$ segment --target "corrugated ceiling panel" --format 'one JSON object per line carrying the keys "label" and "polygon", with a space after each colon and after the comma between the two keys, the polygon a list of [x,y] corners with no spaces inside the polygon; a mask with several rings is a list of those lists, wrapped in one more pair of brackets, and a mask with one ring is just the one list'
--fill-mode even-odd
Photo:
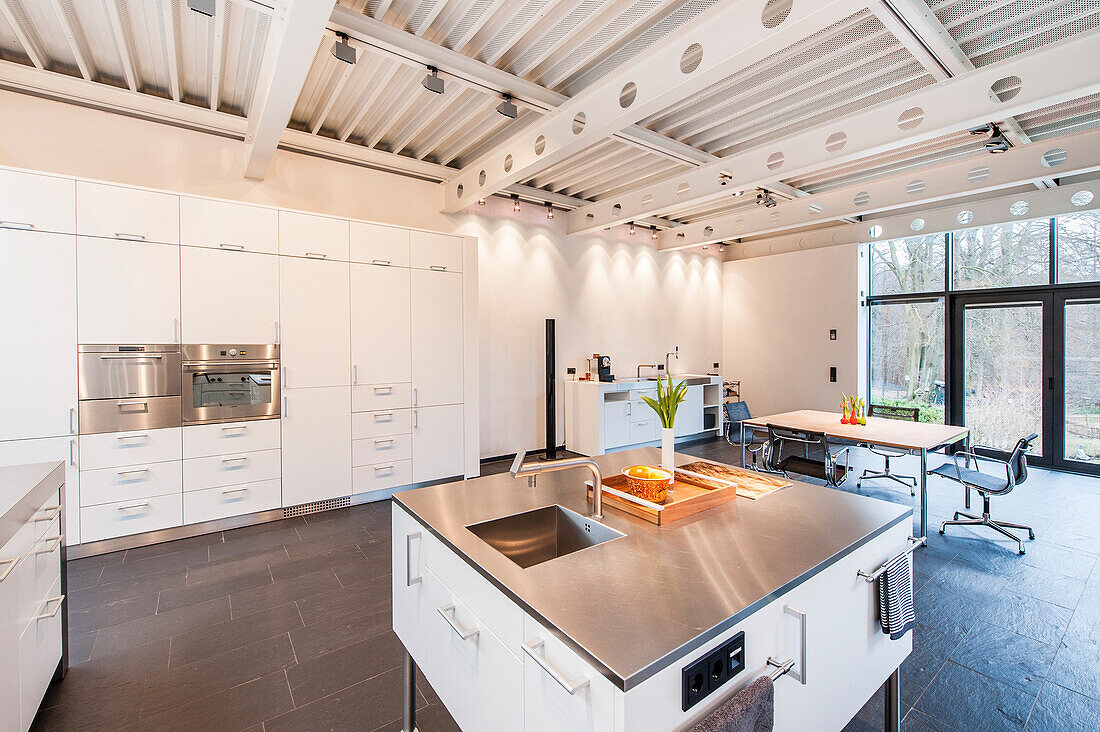
{"label": "corrugated ceiling panel", "polygon": [[4,17],[0,14],[0,60],[10,61],[22,64],[31,65],[31,62],[15,33]]}
{"label": "corrugated ceiling panel", "polygon": [[[75,56],[69,47],[60,21],[51,4],[43,0],[7,0],[7,4],[23,32],[34,46],[50,70],[71,75],[80,75]],[[0,49],[6,49],[3,32],[0,30]],[[6,22],[0,17],[0,23]],[[16,42],[16,47],[21,46]]]}
{"label": "corrugated ceiling panel", "polygon": [[1033,141],[1043,140],[1062,135],[1100,127],[1100,94],[1096,94],[1043,109],[1024,115],[1017,116],[1016,120]]}
{"label": "corrugated ceiling panel", "polygon": [[116,86],[127,86],[113,31],[103,8],[101,0],[73,0],[72,6],[79,25],[87,38],[88,62],[96,71],[98,80]]}
{"label": "corrugated ceiling panel", "polygon": [[344,65],[332,55],[331,51],[335,38],[325,37],[319,46],[290,118],[290,127],[308,131],[336,82],[337,77]]}

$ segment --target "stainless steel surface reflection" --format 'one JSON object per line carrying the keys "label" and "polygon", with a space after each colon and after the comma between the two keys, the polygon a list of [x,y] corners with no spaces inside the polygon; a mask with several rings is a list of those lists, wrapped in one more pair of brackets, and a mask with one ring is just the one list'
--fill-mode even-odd
{"label": "stainless steel surface reflection", "polygon": [[472,525],[466,528],[521,567],[526,568],[622,537],[623,533],[557,505],[553,505]]}
{"label": "stainless steel surface reflection", "polygon": [[[581,475],[572,471],[543,474],[534,488],[505,474],[427,487],[396,494],[393,499],[511,599],[583,657],[621,689],[628,690],[683,657],[896,524],[911,520],[912,508],[799,482],[756,501],[740,499],[661,527],[609,508],[601,523],[625,536],[524,568],[467,527],[553,505],[581,514],[589,511]],[[594,458],[604,474],[615,474],[628,465],[658,463],[658,448],[642,448]],[[698,459],[679,455],[680,464]]]}

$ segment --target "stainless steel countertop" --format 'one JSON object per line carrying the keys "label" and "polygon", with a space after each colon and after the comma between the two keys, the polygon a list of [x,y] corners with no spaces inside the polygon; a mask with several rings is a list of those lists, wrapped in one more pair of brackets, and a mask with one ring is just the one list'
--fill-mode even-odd
{"label": "stainless steel countertop", "polygon": [[0,467],[0,547],[4,546],[26,522],[32,518],[37,510],[41,507],[50,493],[56,491],[64,484],[65,476],[64,463],[57,461]]}
{"label": "stainless steel countertop", "polygon": [[[743,498],[661,527],[605,506],[604,523],[627,536],[523,569],[467,530],[468,525],[556,503],[585,515],[589,512],[584,484],[588,471],[578,470],[539,475],[535,489],[506,474],[431,486],[397,494],[393,498],[493,584],[585,658],[618,687],[627,691],[901,521],[911,520],[912,508],[799,482],[755,501]],[[643,448],[596,457],[605,476],[615,474],[628,464],[659,464],[659,449]],[[677,455],[681,465],[699,458]]]}

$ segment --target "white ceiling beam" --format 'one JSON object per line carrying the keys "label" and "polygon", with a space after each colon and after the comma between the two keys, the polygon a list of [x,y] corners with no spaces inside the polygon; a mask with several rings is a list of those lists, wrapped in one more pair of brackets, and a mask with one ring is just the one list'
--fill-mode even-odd
{"label": "white ceiling beam", "polygon": [[[719,199],[733,191],[759,187],[780,175],[790,178],[961,131],[988,121],[1037,109],[1100,92],[1100,30],[1092,30],[1056,44],[951,79],[782,139],[722,158],[717,162],[635,189],[614,199],[590,204],[569,214],[569,232],[576,233],[596,230],[663,211],[686,202]],[[993,83],[1012,74],[1023,80],[1017,96],[1003,102],[989,92]],[[842,133],[848,137],[840,151],[829,139]],[[919,109],[923,114],[918,121],[900,125]]]}
{"label": "white ceiling beam", "polygon": [[112,2],[103,2],[103,6],[108,18],[127,85],[131,91],[138,91],[138,86],[132,58],[126,40],[117,6]]}
{"label": "white ceiling beam", "polygon": [[211,109],[215,111],[219,108],[223,59],[224,39],[224,30],[226,19],[226,0],[217,0],[216,5],[215,16],[210,19],[212,52],[209,105]]}
{"label": "white ceiling beam", "polygon": [[8,23],[21,46],[28,57],[36,68],[43,69],[45,68],[42,55],[33,42],[18,22],[15,17],[9,5],[7,0],[0,0],[0,13]]}
{"label": "white ceiling beam", "polygon": [[181,88],[179,75],[178,56],[175,25],[171,0],[159,0],[158,7],[162,22],[162,31],[165,44],[165,52],[169,78],[169,93],[174,101],[179,102],[181,98]]}
{"label": "white ceiling beam", "polygon": [[289,121],[293,109],[325,32],[325,27],[336,0],[279,0],[269,31],[267,46],[264,51],[254,102],[249,114],[248,133],[245,140],[248,151],[245,177],[262,180]]}
{"label": "white ceiling beam", "polygon": [[[745,67],[750,66],[867,6],[863,0],[823,0],[815,4],[796,3],[784,21],[774,28],[766,28],[760,20],[760,3],[756,0],[730,0],[715,6],[649,48],[640,57],[600,79],[531,127],[502,141],[495,149],[466,166],[446,184],[445,212],[455,212],[480,197],[532,176],[540,170],[581,151],[601,139],[618,132],[684,98],[698,92]],[[703,50],[696,66],[686,73],[681,71],[682,56],[697,43]],[[574,130],[575,116],[582,113],[587,117],[582,129]]]}
{"label": "white ceiling beam", "polygon": [[49,0],[49,5],[65,37],[67,45],[72,53],[83,78],[87,80],[92,79],[89,67],[72,27],[60,4],[59,0]]}
{"label": "white ceiling beam", "polygon": [[[861,183],[779,203],[773,208],[758,206],[681,226],[662,235],[658,247],[671,249],[761,235],[935,203],[947,200],[984,194],[1032,183],[1056,173],[1062,178],[1100,170],[1100,128],[1014,148],[1002,154],[968,158]],[[1053,168],[1044,163],[1044,154],[1054,148],[1066,151],[1066,161]]]}

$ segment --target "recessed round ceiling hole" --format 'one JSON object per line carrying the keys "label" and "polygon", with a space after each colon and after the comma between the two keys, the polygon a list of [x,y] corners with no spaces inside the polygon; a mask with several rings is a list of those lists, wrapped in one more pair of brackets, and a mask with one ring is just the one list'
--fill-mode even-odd
{"label": "recessed round ceiling hole", "polygon": [[687,195],[690,191],[690,185],[687,181],[683,181],[677,186],[676,191],[677,195],[681,197]]}
{"label": "recessed round ceiling hole", "polygon": [[676,235],[677,240],[681,240],[685,239],[685,235],[682,231]]}
{"label": "recessed round ceiling hole", "polygon": [[870,202],[870,197],[869,193],[865,192],[858,192],[854,197],[854,204],[857,206],[861,206],[865,205]]}
{"label": "recessed round ceiling hole", "polygon": [[703,232],[706,237],[710,237],[714,233],[714,229],[710,226],[706,226],[705,228],[704,226]]}
{"label": "recessed round ceiling hole", "polygon": [[703,47],[698,43],[693,43],[684,50],[680,62],[680,69],[683,74],[689,74],[695,71],[701,63],[703,55]]}
{"label": "recessed round ceiling hole", "polygon": [[771,170],[776,170],[782,167],[785,161],[785,155],[781,152],[775,152],[769,156],[766,162],[766,166]]}
{"label": "recessed round ceiling hole", "polygon": [[827,152],[834,153],[841,151],[845,147],[848,138],[845,132],[837,132],[830,135],[827,139],[825,145]]}
{"label": "recessed round ceiling hole", "polygon": [[991,99],[1002,103],[1011,100],[1019,94],[1022,88],[1022,80],[1017,75],[1010,75],[999,79],[992,84],[990,88],[990,95]]}
{"label": "recessed round ceiling hole", "polygon": [[911,107],[902,112],[898,119],[897,124],[900,130],[910,130],[919,126],[924,120],[925,114],[923,109],[919,107]]}
{"label": "recessed round ceiling hole", "polygon": [[915,195],[924,191],[926,186],[925,182],[919,179],[915,179],[906,185],[906,193],[910,195]]}
{"label": "recessed round ceiling hole", "polygon": [[643,196],[642,201],[642,206],[646,207],[650,206],[653,202],[654,198],[653,194],[648,193]]}
{"label": "recessed round ceiling hole", "polygon": [[480,170],[478,178],[479,186],[484,186],[487,179],[487,175],[485,170]]}
{"label": "recessed round ceiling hole", "polygon": [[586,223],[591,223],[593,222],[595,217],[593,213],[587,213],[585,219],[586,219]]}
{"label": "recessed round ceiling hole", "polygon": [[621,108],[625,109],[631,106],[635,101],[637,94],[637,85],[633,82],[629,82],[620,89],[619,102]]}
{"label": "recessed round ceiling hole", "polygon": [[1089,205],[1093,201],[1094,197],[1093,193],[1088,190],[1080,190],[1073,194],[1070,199],[1071,204],[1077,207],[1081,207]]}
{"label": "recessed round ceiling hole", "polygon": [[1068,159],[1068,155],[1067,151],[1061,148],[1054,148],[1044,153],[1041,160],[1042,165],[1049,168],[1057,167],[1062,164]]}
{"label": "recessed round ceiling hole", "polygon": [[925,227],[926,223],[923,218],[916,218],[910,222],[910,229],[915,232],[922,231]]}
{"label": "recessed round ceiling hole", "polygon": [[975,216],[973,211],[969,210],[963,210],[958,213],[957,218],[958,223],[965,225],[971,223]]}
{"label": "recessed round ceiling hole", "polygon": [[989,166],[980,165],[971,169],[968,173],[968,180],[971,182],[979,182],[985,180],[991,173]]}
{"label": "recessed round ceiling hole", "polygon": [[813,202],[808,207],[810,214],[818,214],[822,212],[823,208],[822,204],[818,202]]}
{"label": "recessed round ceiling hole", "polygon": [[614,204],[612,207],[612,212],[614,215],[618,215],[622,213],[622,208],[621,204]]}
{"label": "recessed round ceiling hole", "polygon": [[512,154],[507,154],[504,161],[504,171],[509,173],[512,168],[514,160]]}
{"label": "recessed round ceiling hole", "polygon": [[456,192],[458,198],[462,198],[464,194],[464,187],[461,183],[457,185]]}
{"label": "recessed round ceiling hole", "polygon": [[1026,215],[1030,208],[1029,202],[1023,200],[1019,200],[1010,205],[1009,210],[1010,214],[1017,217]]}
{"label": "recessed round ceiling hole", "polygon": [[583,112],[578,112],[573,119],[571,128],[574,135],[579,134],[584,130],[586,122],[586,114]]}
{"label": "recessed round ceiling hole", "polygon": [[761,16],[761,21],[764,27],[770,29],[778,27],[781,24],[789,17],[793,4],[793,0],[768,0],[763,9]]}
{"label": "recessed round ceiling hole", "polygon": [[884,231],[882,226],[877,224],[869,227],[869,234],[871,237],[876,239],[881,237],[883,235]]}
{"label": "recessed round ceiling hole", "polygon": [[546,139],[544,135],[539,135],[536,140],[534,146],[534,151],[536,155],[541,155],[545,151],[546,143]]}

